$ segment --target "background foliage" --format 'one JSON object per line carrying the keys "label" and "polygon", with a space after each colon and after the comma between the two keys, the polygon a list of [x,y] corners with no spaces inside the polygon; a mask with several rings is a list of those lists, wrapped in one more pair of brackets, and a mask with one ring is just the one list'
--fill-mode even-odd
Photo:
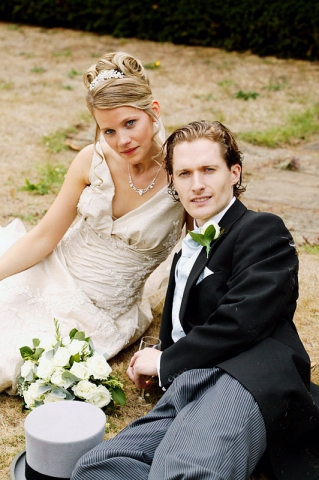
{"label": "background foliage", "polygon": [[296,58],[312,60],[319,60],[319,0],[271,0],[267,2],[262,0],[177,0],[84,0],[11,0],[0,2],[0,19],[5,21],[42,26],[48,28],[61,27],[112,35],[116,37],[128,37],[180,44],[210,46],[231,50],[244,51],[248,50],[261,56],[274,55],[280,58]]}

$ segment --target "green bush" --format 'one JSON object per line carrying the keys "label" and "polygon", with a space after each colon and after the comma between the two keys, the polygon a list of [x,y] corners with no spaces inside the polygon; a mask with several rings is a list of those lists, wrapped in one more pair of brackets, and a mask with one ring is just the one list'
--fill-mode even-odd
{"label": "green bush", "polygon": [[244,0],[240,2],[232,0],[144,0],[54,0],[11,0],[0,2],[0,15],[2,20],[19,23],[38,25],[49,28],[62,27],[112,35],[118,37],[133,37],[158,41],[167,41],[179,44],[211,46],[240,51],[248,50],[259,55],[273,55],[283,58],[297,58],[313,60],[319,60],[319,0],[271,0],[267,3],[263,0]]}

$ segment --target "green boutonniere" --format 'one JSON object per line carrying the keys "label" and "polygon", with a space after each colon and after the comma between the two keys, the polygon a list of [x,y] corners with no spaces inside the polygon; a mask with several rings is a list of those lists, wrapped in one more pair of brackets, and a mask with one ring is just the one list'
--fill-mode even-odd
{"label": "green boutonniere", "polygon": [[213,221],[207,221],[200,229],[200,233],[195,233],[189,230],[188,232],[192,239],[201,245],[206,247],[207,257],[209,256],[210,249],[211,249],[210,245],[213,240],[217,240],[223,231],[217,223]]}

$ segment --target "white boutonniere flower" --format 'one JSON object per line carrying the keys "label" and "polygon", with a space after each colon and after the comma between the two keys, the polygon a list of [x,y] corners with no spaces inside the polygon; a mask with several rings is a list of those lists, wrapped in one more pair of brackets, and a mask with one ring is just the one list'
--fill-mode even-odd
{"label": "white boutonniere flower", "polygon": [[210,220],[203,225],[200,229],[200,233],[195,233],[191,231],[188,232],[192,239],[198,243],[206,248],[207,258],[210,252],[211,246],[210,247],[211,242],[217,240],[223,232],[220,227],[216,222]]}

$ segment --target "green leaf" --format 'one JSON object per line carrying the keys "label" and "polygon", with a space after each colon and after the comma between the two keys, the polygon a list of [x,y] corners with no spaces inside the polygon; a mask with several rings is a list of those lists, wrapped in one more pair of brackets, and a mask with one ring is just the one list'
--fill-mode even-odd
{"label": "green leaf", "polygon": [[84,332],[80,332],[78,331],[74,336],[73,338],[78,340],[81,341],[85,341],[85,336]]}
{"label": "green leaf", "polygon": [[70,363],[72,366],[74,362],[80,362],[81,360],[80,354],[78,353],[70,357]]}
{"label": "green leaf", "polygon": [[37,360],[38,360],[44,351],[44,349],[42,348],[36,348],[35,352],[33,356],[34,359]]}
{"label": "green leaf", "polygon": [[51,385],[43,385],[38,387],[38,393],[41,395],[47,392],[51,389]]}
{"label": "green leaf", "polygon": [[75,327],[74,329],[71,330],[69,334],[69,337],[72,339],[78,331]]}
{"label": "green leaf", "polygon": [[39,346],[40,342],[40,340],[36,338],[34,338],[32,342],[33,342],[33,345],[35,348]]}
{"label": "green leaf", "polygon": [[45,357],[46,359],[51,360],[53,358],[55,351],[54,353],[54,349],[52,349],[47,351],[46,350]]}
{"label": "green leaf", "polygon": [[111,400],[109,404],[105,407],[105,409],[108,413],[112,415],[113,413],[114,415],[115,408],[115,404],[113,400]]}
{"label": "green leaf", "polygon": [[114,401],[115,402],[122,406],[124,406],[126,403],[126,396],[124,392],[121,388],[117,387],[113,388],[115,389],[111,389],[111,394]]}
{"label": "green leaf", "polygon": [[27,376],[26,376],[24,380],[27,382],[32,382],[34,379],[34,372],[31,370]]}
{"label": "green leaf", "polygon": [[188,231],[188,232],[192,239],[198,243],[203,246],[205,246],[209,245],[210,241],[202,234],[191,232],[193,231]]}
{"label": "green leaf", "polygon": [[204,237],[210,240],[210,241],[214,239],[216,232],[216,227],[215,229],[214,225],[209,225],[206,229],[204,235]]}
{"label": "green leaf", "polygon": [[77,377],[69,371],[67,370],[62,373],[62,379],[64,380],[68,380],[72,382],[73,383],[80,381],[80,378]]}
{"label": "green leaf", "polygon": [[74,393],[67,390],[65,390],[65,400],[73,400],[75,399],[75,395],[73,394]]}
{"label": "green leaf", "polygon": [[63,388],[55,386],[53,386],[51,391],[52,395],[53,395],[58,398],[65,398],[66,396],[66,392]]}
{"label": "green leaf", "polygon": [[20,348],[20,352],[21,356],[24,360],[27,360],[33,358],[34,351],[29,347],[27,346],[23,346],[25,347]]}

